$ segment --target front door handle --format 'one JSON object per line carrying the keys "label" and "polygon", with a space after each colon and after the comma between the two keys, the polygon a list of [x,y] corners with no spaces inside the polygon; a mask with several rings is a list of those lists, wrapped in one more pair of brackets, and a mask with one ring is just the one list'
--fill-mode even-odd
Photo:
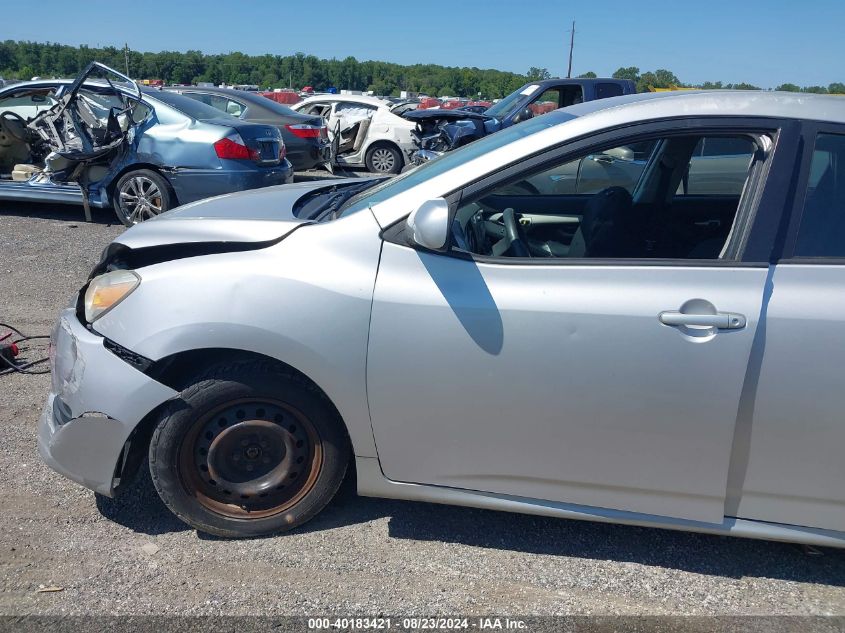
{"label": "front door handle", "polygon": [[719,312],[714,314],[692,314],[675,311],[663,311],[658,316],[660,322],[669,326],[687,326],[710,327],[720,329],[740,329],[746,327],[746,319],[744,315],[736,313]]}

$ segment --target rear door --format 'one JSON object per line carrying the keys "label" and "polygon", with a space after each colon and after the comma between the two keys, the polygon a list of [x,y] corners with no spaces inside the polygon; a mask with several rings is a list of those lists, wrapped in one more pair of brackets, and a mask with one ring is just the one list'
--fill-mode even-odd
{"label": "rear door", "polygon": [[737,517],[845,531],[845,370],[845,206],[845,126],[807,125],[804,132],[805,155],[797,183],[797,195],[783,253],[767,285],[763,310],[767,321],[748,375],[757,393],[740,411],[737,446],[730,484],[729,513]]}

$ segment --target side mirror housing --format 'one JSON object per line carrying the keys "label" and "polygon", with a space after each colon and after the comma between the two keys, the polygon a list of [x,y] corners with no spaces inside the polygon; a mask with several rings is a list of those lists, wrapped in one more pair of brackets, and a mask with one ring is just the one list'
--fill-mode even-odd
{"label": "side mirror housing", "polygon": [[417,245],[429,250],[438,251],[444,251],[447,245],[449,230],[449,205],[443,198],[435,198],[422,203],[416,210],[411,213],[406,222],[406,226],[408,238],[412,245]]}
{"label": "side mirror housing", "polygon": [[526,107],[515,116],[512,123],[519,123],[529,119],[533,118],[533,112],[530,107]]}

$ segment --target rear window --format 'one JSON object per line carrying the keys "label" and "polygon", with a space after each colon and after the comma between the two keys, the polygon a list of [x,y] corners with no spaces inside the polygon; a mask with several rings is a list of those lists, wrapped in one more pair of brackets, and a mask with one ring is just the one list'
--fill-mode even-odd
{"label": "rear window", "polygon": [[184,114],[192,118],[202,121],[229,117],[230,115],[200,101],[172,92],[161,90],[163,91],[147,92],[147,96],[160,101],[170,106]]}
{"label": "rear window", "polygon": [[596,86],[596,93],[597,99],[609,98],[610,97],[620,96],[624,93],[621,85],[614,83],[598,83]]}

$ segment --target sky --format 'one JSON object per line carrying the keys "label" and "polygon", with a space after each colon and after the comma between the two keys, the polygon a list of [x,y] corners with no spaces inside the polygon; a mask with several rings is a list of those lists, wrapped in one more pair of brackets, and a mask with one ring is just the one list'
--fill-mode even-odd
{"label": "sky", "polygon": [[576,21],[573,75],[591,71],[607,77],[620,67],[637,66],[643,71],[668,68],[687,84],[721,80],[726,83],[748,82],[768,89],[787,82],[805,86],[845,82],[845,37],[845,0],[806,0],[800,2],[749,0],[626,0],[459,0],[451,3],[434,0],[319,0],[315,1],[257,0],[145,0],[141,4],[99,1],[38,0],[39,13],[46,18],[3,20],[0,38],[92,46],[124,46],[140,51],[199,50],[206,53],[291,54],[298,51],[324,58],[355,56],[358,60],[379,60],[403,64],[424,63],[497,69],[525,74],[530,66],[548,68],[553,76],[566,76],[571,22]]}

